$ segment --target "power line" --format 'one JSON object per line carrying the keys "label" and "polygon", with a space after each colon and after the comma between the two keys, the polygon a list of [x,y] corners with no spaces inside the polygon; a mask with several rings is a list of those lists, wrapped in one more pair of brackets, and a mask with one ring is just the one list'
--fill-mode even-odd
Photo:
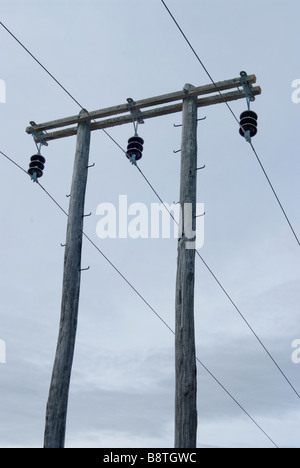
{"label": "power line", "polygon": [[3,156],[17,167],[26,174],[28,175],[27,171],[24,169],[17,163],[4,153],[5,152],[0,151],[0,152]]}
{"label": "power line", "polygon": [[253,422],[265,435],[272,443],[275,447],[276,448],[280,448],[276,444],[262,428],[257,423],[251,416],[240,404],[228,391],[222,384],[221,382],[216,379],[216,378],[204,364],[196,357],[196,359],[201,365],[211,376],[221,387],[235,402],[242,410]]}
{"label": "power line", "polygon": [[[89,114],[88,112],[66,89],[48,70],[23,44],[1,21],[0,23],[5,29],[22,47],[46,72],[50,76],[71,98],[80,108],[84,110]],[[205,71],[214,85],[217,86],[198,55],[187,38],[169,9],[163,0],[162,2],[171,16],[177,26],[198,60]],[[240,314],[244,320],[251,330],[253,332],[250,326],[219,281],[218,280],[199,253],[196,251],[197,254],[203,262],[226,295]],[[281,207],[290,226],[297,240],[298,239],[286,214],[268,177],[256,152],[251,144],[257,158],[267,178],[276,197],[278,202]],[[161,202],[165,206],[163,201],[157,192],[146,177],[140,168],[136,166],[140,173],[157,197]],[[105,129],[102,129],[107,136],[117,145],[120,150],[126,155],[126,151],[122,147]],[[235,115],[230,107],[227,102],[228,101],[223,100],[237,121],[239,123]],[[286,379],[296,393],[300,399],[300,396],[289,381],[285,375]],[[169,213],[175,222],[175,219],[169,211]],[[221,96],[222,96],[222,92],[218,91]],[[259,339],[256,334],[254,335]],[[266,350],[268,354],[270,353]],[[275,360],[274,362],[277,366]]]}
{"label": "power line", "polygon": [[0,25],[11,35],[26,52],[37,62],[39,66],[41,66],[46,73],[62,88],[64,92],[66,92],[73,101],[81,108],[82,108],[81,104],[73,97],[71,93],[68,92],[68,91],[49,71],[30,51],[7,27],[2,23],[4,22],[0,22]]}
{"label": "power line", "polygon": [[[59,81],[49,71],[30,51],[1,21],[0,24],[18,43],[43,69],[69,96],[81,109],[86,111],[89,116],[90,114]],[[278,203],[299,246],[300,242],[285,211],[275,190],[259,158],[257,153],[254,148],[253,144],[251,143],[252,149],[258,161]],[[216,86],[215,82],[205,66],[197,53],[186,36],[168,7],[164,1],[165,0],[161,0],[171,17],[201,65],[205,71],[212,83]],[[104,129],[102,129],[105,134],[126,154],[126,152],[112,136]],[[226,100],[224,98],[224,102],[235,119],[240,126],[239,121],[231,108]],[[223,97],[222,93],[218,91],[219,95]],[[97,122],[94,118],[94,122]]]}
{"label": "power line", "polygon": [[[84,231],[82,233],[84,236],[102,256],[118,274],[131,288],[155,314],[170,331],[174,334],[176,334],[169,325],[164,320],[155,310],[149,303],[138,291],[133,285],[117,267],[113,263],[104,253],[92,240]],[[38,181],[38,185],[61,211],[68,217],[68,214],[64,208],[56,200],[44,186]],[[5,152],[0,151],[3,156],[17,167],[27,175],[28,175],[28,172],[18,164],[11,158],[4,153]]]}
{"label": "power line", "polygon": [[[92,240],[83,230],[82,233],[83,235],[88,241],[102,256],[118,274],[142,300],[162,322],[170,331],[174,334],[173,330],[155,310],[149,303],[138,291],[133,285],[117,267],[113,263],[104,253]],[[51,195],[39,181],[38,184],[40,187],[47,195],[58,207],[67,217],[68,214],[62,207]]]}
{"label": "power line", "polygon": [[[287,222],[299,246],[300,246],[300,241],[294,230],[285,210],[274,188],[266,171],[263,166],[259,157],[252,143],[251,142],[251,147],[258,161],[260,166],[271,189]],[[172,13],[168,7],[164,0],[161,1],[177,27],[190,48],[212,83],[216,86],[215,82],[197,53],[189,40]],[[224,98],[223,100],[224,102],[236,121],[237,121],[238,125],[242,128],[238,119],[232,109],[228,103]],[[223,98],[222,92],[218,91],[219,95]]]}
{"label": "power line", "polygon": [[[80,108],[85,110],[89,116],[89,113],[74,97],[48,70],[23,44],[1,21],[0,23],[4,28],[22,47],[44,70],[48,74],[69,96]],[[206,69],[195,51],[186,37],[168,8],[163,0],[161,0],[171,15],[173,19],[191,48],[213,83],[216,86],[211,76]],[[99,248],[99,251],[123,278],[135,291],[143,300],[149,307],[149,304],[144,299],[127,280],[121,273],[107,258]],[[140,172],[151,188],[162,203],[162,200],[158,194],[143,173],[140,168],[138,168]],[[102,129],[107,136],[126,154],[126,152],[106,130]],[[55,200],[46,190],[46,189],[39,184],[42,188],[65,214],[66,213],[62,208]],[[217,279],[213,273],[213,276],[231,301],[234,304],[230,297]],[[172,332],[170,328],[163,320],[155,311],[150,305],[150,307],[153,311],[165,324]],[[228,107],[237,121],[238,121],[227,102],[225,101]],[[196,251],[206,266],[207,265],[202,258],[198,252]],[[269,353],[268,353],[278,368],[280,369],[274,360]],[[249,327],[248,323],[239,311],[240,314]],[[86,235],[83,231],[83,235],[92,242]],[[300,396],[293,387],[291,388],[296,392],[298,397]],[[28,173],[24,169],[19,166],[24,172]],[[1,152],[3,155],[9,159],[5,154]],[[98,250],[97,246],[93,244],[97,249]],[[281,373],[285,376],[282,370]],[[221,92],[218,93],[222,96]],[[268,352],[265,347],[263,348]],[[288,382],[290,381],[285,377]],[[208,270],[212,273],[210,269]],[[256,334],[254,335],[258,338]],[[249,328],[253,331],[253,329]],[[261,341],[259,340],[262,345]]]}
{"label": "power line", "polygon": [[[91,115],[89,113],[71,93],[62,85],[60,81],[56,79],[54,75],[47,69],[23,43],[14,35],[10,29],[3,24],[3,22],[0,22],[0,24],[17,42],[34,60],[61,88],[77,105],[89,115]],[[124,151],[122,148],[114,138],[104,129],[102,129],[105,134],[123,151]],[[95,118],[94,120],[93,118],[94,122],[96,122]]]}
{"label": "power line", "polygon": [[196,253],[203,263],[215,280],[226,296],[229,300],[240,316],[252,333],[263,348],[279,371],[297,396],[300,400],[300,395],[292,384],[291,382],[283,371],[273,357],[264,344],[252,327],[247,320],[235,303],[216,276],[205,261],[198,251],[196,249]]}
{"label": "power line", "polygon": [[[257,335],[238,308],[227,292],[197,250],[195,251],[213,277],[217,282],[223,291],[257,339],[291,387],[300,399],[300,395],[296,390],[282,370],[280,368],[272,356]],[[0,23],[24,49],[47,73],[73,100],[80,108],[85,110],[89,114],[86,110],[46,68],[41,63],[17,38],[1,21]],[[193,51],[201,65],[202,65],[213,84],[215,85],[214,81],[185,35],[177,22],[163,0],[162,1],[166,7],[172,18],[183,35],[185,39]],[[253,149],[256,156],[264,172],[278,201],[295,236],[297,237],[283,209],[279,199],[266,173],[254,148]],[[136,166],[142,176],[161,203],[166,207],[162,199],[139,167]],[[125,154],[127,153],[118,142],[104,129],[102,129],[104,132],[119,148]],[[234,116],[238,123],[239,123],[234,113],[226,101],[224,101]],[[171,217],[176,221],[172,214],[168,210]],[[110,262],[101,251],[99,252]],[[221,96],[222,96],[222,92],[218,91]],[[46,191],[40,183],[42,189]],[[116,268],[117,272],[122,275]],[[49,192],[48,195],[52,198]],[[164,322],[167,327],[169,328],[167,324]],[[128,283],[131,287],[133,286],[129,283]],[[126,278],[123,279],[127,282]],[[0,152],[5,156],[4,153]],[[56,204],[57,202],[53,199]],[[115,268],[113,264],[111,265]],[[253,147],[252,142],[251,145]],[[134,290],[138,293],[138,291]]]}
{"label": "power line", "polygon": [[[133,285],[125,276],[111,261],[103,252],[92,240],[83,230],[82,232],[84,236],[90,243],[102,256],[110,265],[117,273],[127,284],[139,297],[147,306],[171,332],[175,337],[175,332],[156,311],[150,304],[139,292]],[[196,359],[199,363],[208,373],[215,381],[226,393],[239,407],[245,414],[257,427],[271,442],[276,448],[280,448],[273,440],[262,428],[237,400],[215,376],[203,363],[196,355]],[[66,213],[56,201],[49,193],[46,189],[39,184],[45,192],[64,213]]]}
{"label": "power line", "polygon": [[[169,330],[174,335],[176,334],[173,330],[142,295],[138,291],[133,285],[126,277],[113,263],[104,253],[92,240],[83,230],[82,233],[84,236],[90,243],[102,256],[117,273],[139,297],[147,306],[161,321]],[[196,359],[199,363],[208,373],[215,381],[238,406],[244,413],[257,427],[271,442],[276,448],[280,448],[272,439],[246,410],[238,401],[201,361],[197,356]],[[64,209],[46,189],[38,181],[38,185],[63,213],[68,217],[68,213]],[[21,170],[28,175],[26,171],[11,158],[1,151],[0,152],[3,156]]]}
{"label": "power line", "polygon": [[277,194],[270,180],[262,163],[252,143],[252,141],[250,144],[260,166],[269,184],[278,203],[282,211],[291,230],[299,245],[300,245],[300,242],[290,221],[285,211]]}
{"label": "power line", "polygon": [[[300,399],[300,395],[296,390],[285,374],[280,368],[274,359],[240,311],[232,299],[198,251],[196,250],[197,254],[210,273],[216,281],[249,328],[286,380],[298,397]],[[29,50],[1,21],[0,23],[4,28],[21,46],[44,70],[70,97],[80,108],[86,110],[79,102],[49,71]],[[298,238],[276,193],[255,149],[252,143],[251,144],[252,149],[276,198],[279,205],[299,245],[300,243]],[[164,1],[165,0],[161,0],[173,20],[186,41],[211,81],[216,86],[215,82],[193,47]],[[140,173],[156,196],[165,207],[165,205],[161,198],[150,182],[146,177],[140,168],[136,166]],[[118,142],[104,129],[102,129],[104,132],[119,148],[125,154],[127,153]],[[240,125],[238,120],[227,101],[224,100],[225,103],[239,125]],[[175,222],[175,219],[169,211],[169,213]],[[218,91],[221,96],[222,96],[222,92]]]}
{"label": "power line", "polygon": [[[217,283],[231,303],[245,323],[257,340],[279,371],[297,396],[300,400],[300,395],[286,375],[277,363],[262,341],[247,320],[231,297],[217,277],[204,259],[199,252],[195,249],[196,253],[201,260],[204,265]],[[171,212],[162,200],[162,199],[139,167],[137,166],[138,169],[141,174],[151,189],[155,194],[169,214],[175,223],[179,226],[177,221]]]}
{"label": "power line", "polygon": [[[217,278],[197,250],[195,251],[213,277],[217,282],[221,288],[247,325],[258,340],[281,373],[299,398],[300,396],[278,365],[245,318]],[[80,108],[86,111],[89,116],[90,114],[59,81],[49,71],[29,50],[1,21],[0,23],[3,27],[21,46],[44,70],[70,97]],[[216,84],[193,47],[164,1],[165,0],[161,0],[164,5],[189,46],[212,82],[216,87]],[[251,144],[256,156],[275,195],[279,204],[282,209],[289,224],[300,246],[300,244],[294,230],[293,229],[272,185],[252,144]],[[150,182],[139,167],[136,166],[140,173],[157,197],[166,208],[164,203],[159,195]],[[112,136],[104,129],[102,129],[107,136],[117,145],[122,152],[126,154],[126,152]],[[226,101],[224,101],[238,123],[239,121]],[[176,222],[172,214],[168,211],[172,218]],[[15,163],[19,167],[27,174],[26,171]],[[3,152],[0,153],[9,159]],[[222,92],[218,91],[221,96],[222,96]],[[53,199],[56,204],[57,202]],[[52,198],[50,194],[48,195]],[[39,184],[42,188],[41,184]]]}
{"label": "power line", "polygon": [[[183,31],[179,24],[170,10],[164,1],[165,0],[161,0],[166,9],[174,22],[192,51],[196,58],[203,68],[205,72],[214,86],[217,88],[217,86],[215,82],[202,61],[194,48]],[[223,94],[218,90],[219,95],[220,95],[235,119],[239,125],[240,125],[239,121],[231,108],[228,103],[223,97]]]}

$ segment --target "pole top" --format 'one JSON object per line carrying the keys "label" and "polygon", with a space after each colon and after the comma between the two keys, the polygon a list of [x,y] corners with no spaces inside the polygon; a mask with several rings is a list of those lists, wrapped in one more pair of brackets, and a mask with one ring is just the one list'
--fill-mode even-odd
{"label": "pole top", "polygon": [[84,114],[90,115],[89,114],[89,113],[87,109],[82,108],[79,113],[79,117],[80,116]]}
{"label": "pole top", "polygon": [[195,88],[196,87],[189,83],[186,83],[183,88],[183,90],[187,95],[191,89]]}

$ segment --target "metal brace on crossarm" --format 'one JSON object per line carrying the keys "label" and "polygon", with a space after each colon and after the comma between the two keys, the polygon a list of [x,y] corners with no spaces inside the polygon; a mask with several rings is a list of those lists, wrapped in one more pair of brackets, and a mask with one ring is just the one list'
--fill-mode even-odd
{"label": "metal brace on crossarm", "polygon": [[144,124],[144,121],[142,117],[143,116],[142,112],[138,109],[135,108],[136,103],[132,98],[128,98],[127,100],[128,104],[128,108],[132,116],[135,133],[136,137],[138,135],[137,131],[139,123],[140,124]]}
{"label": "metal brace on crossarm", "polygon": [[248,110],[250,110],[250,102],[253,102],[255,99],[255,97],[248,82],[246,78],[248,76],[246,72],[245,71],[241,71],[240,73],[241,79],[241,84],[245,92],[247,102]]}
{"label": "metal brace on crossarm", "polygon": [[32,121],[31,120],[30,124],[33,128],[32,131],[32,135],[37,148],[38,154],[40,154],[42,145],[43,146],[48,146],[48,144],[46,140],[44,138],[47,134],[47,133],[43,131],[41,132],[36,131],[34,127],[36,126],[36,123]]}

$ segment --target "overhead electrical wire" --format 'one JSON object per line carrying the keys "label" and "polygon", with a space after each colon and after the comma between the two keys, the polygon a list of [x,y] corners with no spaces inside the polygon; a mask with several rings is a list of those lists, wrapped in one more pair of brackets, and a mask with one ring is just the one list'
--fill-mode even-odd
{"label": "overhead electrical wire", "polygon": [[[102,256],[117,273],[148,307],[171,332],[175,337],[175,332],[142,295],[135,287],[127,278],[114,264],[83,230],[82,233],[83,235],[90,243]],[[208,368],[208,367],[204,365],[202,361],[196,356],[197,361],[215,381],[226,393],[238,406],[244,413],[257,427],[270,441],[276,448],[280,448],[273,440],[262,428],[257,422],[247,411],[239,402],[227,389]],[[68,215],[64,209],[61,206],[39,182],[40,187],[61,210],[64,214]]]}
{"label": "overhead electrical wire", "polygon": [[[264,350],[277,368],[291,388],[300,400],[300,395],[279,365],[271,354],[266,347],[253,328],[242,313],[232,298],[217,277],[204,259],[201,255],[198,250],[195,249],[195,252],[201,260],[207,269],[219,286],[240,316],[250,330]],[[170,216],[177,225],[179,224],[171,212],[157,192],[153,186],[138,166],[138,169],[141,174],[151,189],[155,194],[169,214]]]}
{"label": "overhead electrical wire", "polygon": [[[258,162],[269,185],[273,193],[284,216],[299,246],[300,246],[300,241],[283,206],[267,173],[256,150],[251,141],[250,145],[256,157]],[[213,85],[217,88],[217,86],[211,75],[207,69],[189,40],[177,21],[169,8],[164,0],[161,1],[180,32],[200,64],[211,81]],[[239,126],[241,126],[239,121],[232,109],[228,103],[224,98],[222,93],[218,90],[219,95],[222,97],[223,101],[237,122]]]}
{"label": "overhead electrical wire", "polygon": [[11,35],[26,52],[37,62],[39,66],[41,66],[46,73],[62,88],[64,92],[68,94],[71,99],[81,108],[82,108],[81,104],[73,97],[71,93],[68,92],[68,91],[48,70],[30,51],[12,32],[12,31],[3,24],[3,22],[0,22],[0,25]]}
{"label": "overhead electrical wire", "polygon": [[[68,95],[81,109],[86,111],[89,116],[89,113],[82,105],[55,77],[30,51],[1,21],[0,24],[18,43],[36,62]],[[161,0],[170,15],[186,41],[208,76],[214,85],[216,86],[215,82],[188,39],[181,28],[165,2]],[[232,303],[248,326],[258,339],[260,341],[255,333],[228,294],[212,271],[197,250],[195,251],[228,298]],[[143,177],[152,190],[161,202],[165,206],[164,202],[140,168],[136,166]],[[126,152],[118,142],[104,129],[102,129],[107,135],[119,148],[122,152],[126,154]],[[272,185],[266,173],[252,144],[251,145],[262,168],[272,188]],[[224,100],[224,101],[237,122],[240,123],[228,103]],[[285,375],[283,374],[299,398],[300,396],[291,384]],[[282,206],[279,199],[274,191],[278,202],[282,208]],[[266,350],[276,365],[277,365],[267,350]],[[175,218],[171,215],[171,216],[175,222]],[[222,97],[222,93],[218,91]],[[19,166],[23,171],[25,170]],[[263,347],[264,345],[260,342]]]}
{"label": "overhead electrical wire", "polygon": [[[174,334],[174,332],[170,326],[164,320],[155,310],[149,303],[138,291],[133,285],[117,267],[113,263],[104,253],[92,240],[83,230],[82,233],[83,235],[112,267],[143,301],[156,315],[170,331]],[[55,199],[45,187],[37,180],[37,184],[46,194],[57,206],[67,217],[69,216],[67,212]],[[0,154],[1,154],[8,160],[12,163],[22,171],[28,176],[28,172],[6,154],[0,150]]]}
{"label": "overhead electrical wire", "polygon": [[[175,337],[175,332],[150,304],[143,296],[126,277],[103,252],[92,240],[83,230],[82,232],[83,235],[88,241],[102,256],[118,274],[130,287],[140,298],[147,306],[161,321],[171,332]],[[204,365],[200,359],[196,356],[197,361],[226,393],[238,406],[243,412],[256,426],[269,440],[274,446],[276,448],[280,448],[274,441],[262,428],[257,422],[249,413],[215,376],[208,368],[208,367]],[[68,213],[64,209],[55,199],[43,185],[42,186],[38,180],[37,184],[55,204],[68,218]],[[3,156],[17,167],[27,175],[28,175],[27,171],[18,164],[11,158],[4,153],[5,152],[0,151]]]}
{"label": "overhead electrical wire", "polygon": [[[174,335],[174,332],[170,326],[165,321],[155,310],[150,304],[139,292],[133,285],[126,277],[114,264],[95,243],[83,230],[82,233],[83,235],[88,241],[102,256],[118,274],[142,300],[162,322]],[[40,187],[47,195],[59,208],[68,218],[68,214],[63,208],[51,195],[39,181],[37,182]]]}
{"label": "overhead electrical wire", "polygon": [[[0,23],[3,27],[22,47],[44,70],[68,95],[80,108],[85,110],[89,114],[83,106],[74,97],[49,71],[9,29],[1,22]],[[300,396],[275,361],[248,323],[226,291],[201,256],[197,250],[196,252],[228,298],[232,303],[239,313],[266,351],[274,363],[291,386],[299,398]],[[94,246],[101,254],[122,277],[129,285],[151,309],[170,330],[174,333],[172,329],[167,324],[156,312],[144,298],[140,294],[126,278],[110,261],[89,237],[83,232],[83,234]],[[208,72],[204,65],[179,26],[175,19],[163,0],[161,0],[184,36],[199,61],[205,70],[212,82],[215,84],[211,76]],[[161,198],[145,176],[139,167],[137,166],[139,171],[150,186],[153,191],[160,201],[163,203]],[[126,152],[110,134],[104,129],[102,129],[111,140],[126,154]],[[40,186],[65,214],[67,214],[62,208],[43,186],[39,183]],[[27,172],[2,152],[0,153],[19,167],[22,171]],[[265,171],[262,167],[271,186],[282,209],[282,206],[275,192]],[[197,357],[199,362],[214,378],[219,384],[219,382],[201,362]],[[237,121],[238,121],[236,117],[226,101],[226,104]],[[275,446],[277,445],[267,436]],[[287,217],[286,215],[287,221],[289,221]],[[259,161],[258,155],[256,154]],[[256,423],[250,416],[251,419]],[[295,232],[293,231],[295,236]],[[230,394],[228,394],[233,398]]]}
{"label": "overhead electrical wire", "polygon": [[[240,311],[227,292],[198,251],[195,251],[213,277],[231,302],[254,335],[258,340],[274,363],[298,397],[300,398],[299,394],[271,355]],[[18,43],[43,69],[71,98],[80,108],[89,114],[89,113],[79,102],[49,71],[9,29],[1,21],[0,23],[3,27]],[[214,85],[217,86],[198,55],[185,35],[174,17],[164,1],[162,0],[162,2],[166,8],[195,55]],[[164,206],[166,206],[157,192],[139,167],[136,166],[143,177],[152,190]],[[104,129],[102,129],[107,136],[126,154],[126,152],[118,142]],[[224,101],[238,123],[239,123],[234,113],[226,101]],[[221,96],[222,96],[222,92],[218,91]],[[169,212],[174,220],[175,220],[171,213]]]}
{"label": "overhead electrical wire", "polygon": [[8,160],[22,171],[26,174],[28,175],[27,171],[23,168],[17,163],[3,152],[1,150],[0,153],[1,154]]}
{"label": "overhead electrical wire", "polygon": [[[72,94],[62,85],[60,81],[55,78],[55,77],[30,51],[12,32],[9,28],[5,26],[3,22],[0,22],[0,24],[17,42],[34,60],[58,85],[77,105],[89,115],[89,113]],[[102,129],[103,131],[118,147],[122,149],[116,140],[104,129]],[[96,122],[95,118],[93,120]]]}

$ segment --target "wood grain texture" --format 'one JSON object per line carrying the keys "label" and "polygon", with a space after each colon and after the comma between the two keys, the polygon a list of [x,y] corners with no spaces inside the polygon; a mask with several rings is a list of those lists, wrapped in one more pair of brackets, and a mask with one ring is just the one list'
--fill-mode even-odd
{"label": "wood grain texture", "polygon": [[80,290],[82,238],[84,207],[87,178],[90,140],[90,122],[79,123],[78,128],[76,150],[69,209],[64,264],[63,287],[59,333],[46,413],[46,420],[44,442],[44,448],[63,448],[65,440],[67,410],[70,381],[76,337],[79,297]]}
{"label": "wood grain texture", "polygon": [[[35,130],[36,132],[48,130],[61,127],[65,127],[70,125],[77,124],[84,121],[92,120],[125,113],[129,111],[128,103],[127,103],[93,111],[83,114],[76,115],[38,124],[26,128],[26,132],[30,134]],[[235,88],[241,85],[241,77],[236,77],[238,78],[231,79],[196,87],[188,91],[191,97],[204,95]],[[187,93],[185,89],[183,90],[136,101],[135,108],[140,110],[144,108],[157,106],[163,104],[176,101],[181,101],[186,97]],[[257,81],[255,75],[250,75],[245,78],[250,86]]]}
{"label": "wood grain texture", "polygon": [[[222,97],[218,94],[204,97],[197,99],[197,107],[206,107],[212,105],[246,98],[245,91],[233,91],[228,93],[222,93]],[[112,118],[100,120],[91,124],[91,131],[98,130],[128,124],[132,124],[132,118],[131,114],[127,114]],[[154,108],[143,112],[143,120],[147,120],[153,118],[177,113],[182,111],[182,103],[178,103],[170,105]],[[43,135],[43,139],[46,141],[50,141],[67,137],[73,136],[77,134],[77,126],[66,128],[52,132]],[[261,93],[260,87],[253,87],[252,91],[255,96]]]}
{"label": "wood grain texture", "polygon": [[[191,223],[194,231],[196,225],[195,218],[196,214],[197,150],[197,97],[184,99],[182,114],[183,121],[182,134],[181,167],[180,194],[180,202],[182,210],[182,218],[181,222],[182,230],[181,237],[178,241],[178,254],[176,288],[176,317],[175,336],[176,382],[175,405],[175,448],[195,448],[197,432],[197,408],[196,403],[197,391],[194,316],[194,291],[195,269],[195,248],[187,249],[187,243],[192,241],[190,231],[187,237],[186,226]],[[186,220],[184,206],[188,203],[192,204],[192,219]]]}

